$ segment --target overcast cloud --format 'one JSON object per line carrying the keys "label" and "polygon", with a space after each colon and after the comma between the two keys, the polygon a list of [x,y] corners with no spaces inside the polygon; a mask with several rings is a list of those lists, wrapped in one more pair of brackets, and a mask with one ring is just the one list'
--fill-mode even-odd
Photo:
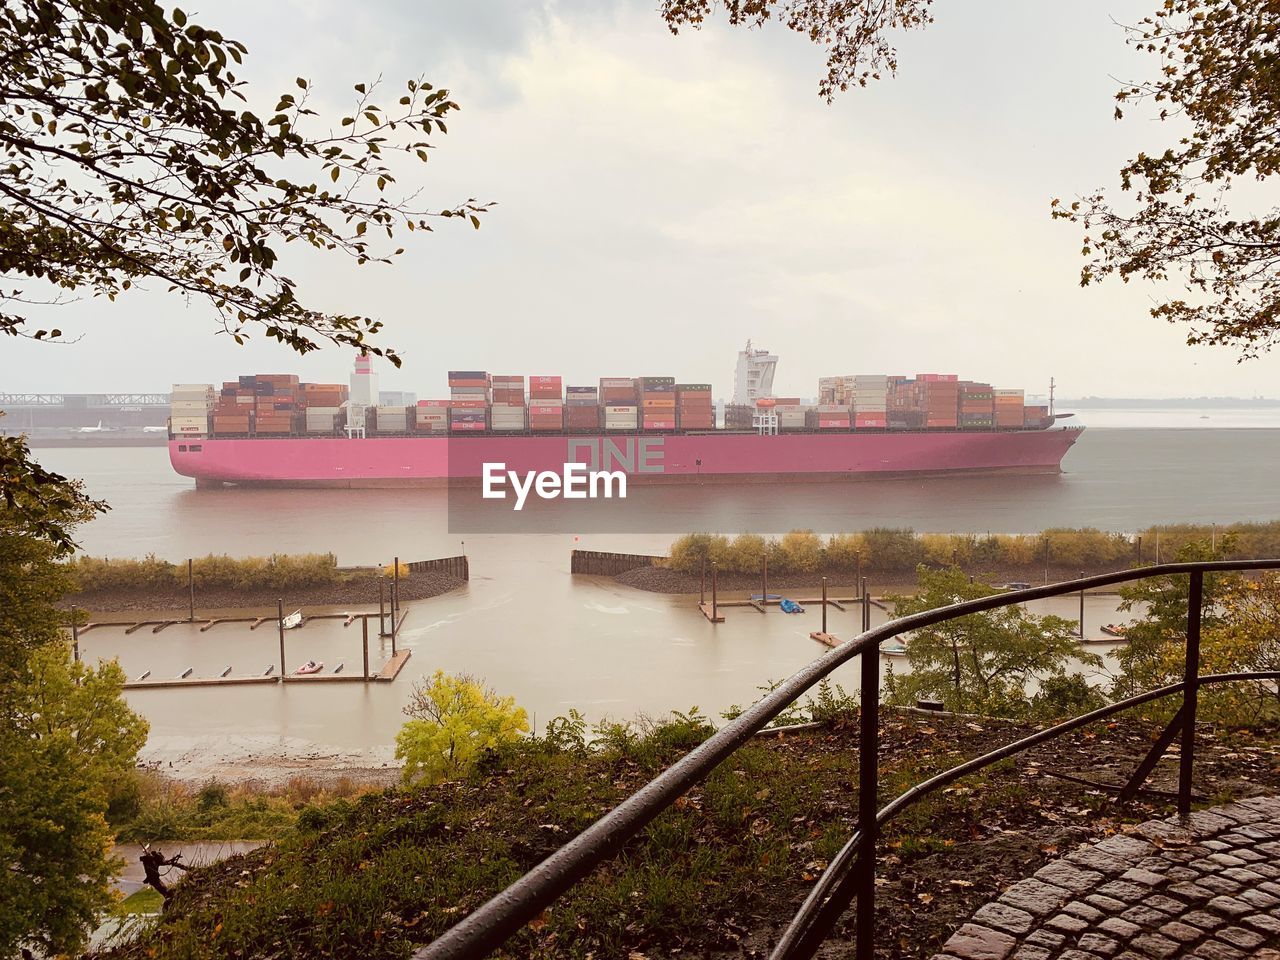
{"label": "overcast cloud", "polygon": [[[825,105],[816,95],[823,53],[784,29],[751,32],[720,27],[672,37],[651,3],[524,2],[234,2],[191,13],[249,45],[249,75],[266,100],[301,75],[314,79],[324,109],[339,117],[352,83],[381,73],[391,84],[419,74],[450,89],[463,109],[411,184],[440,206],[470,197],[498,202],[479,232],[445,222],[430,236],[413,235],[396,267],[357,267],[332,258],[306,257],[295,264],[303,298],[311,305],[379,317],[407,365],[383,374],[383,387],[441,396],[447,368],[481,368],[500,373],[562,373],[573,383],[620,375],[670,375],[730,391],[734,353],[748,337],[781,355],[777,391],[812,396],[821,374],[947,371],[1040,393],[1055,376],[1063,396],[1275,395],[1280,357],[1238,365],[1232,351],[1185,347],[1185,332],[1150,318],[1152,287],[1116,285],[1079,289],[1080,234],[1049,219],[1049,200],[1116,183],[1116,170],[1137,148],[1162,146],[1166,132],[1148,120],[1112,121],[1115,79],[1142,76],[1153,64],[1127,49],[1117,21],[1136,22],[1155,2],[938,2],[934,27],[899,39],[900,75]],[[335,348],[304,359],[259,340],[244,349],[214,332],[211,310],[167,296],[159,288],[115,302],[85,301],[58,309],[58,325],[83,338],[73,346],[6,343],[2,389],[12,391],[165,390],[171,382],[220,381],[240,373],[296,371],[309,380],[345,379],[350,357]]]}

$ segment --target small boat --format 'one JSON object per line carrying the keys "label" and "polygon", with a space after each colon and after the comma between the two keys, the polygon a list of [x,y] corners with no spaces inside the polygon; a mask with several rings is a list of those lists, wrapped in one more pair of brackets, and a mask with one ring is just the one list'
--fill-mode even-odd
{"label": "small boat", "polygon": [[321,672],[324,666],[323,661],[310,660],[301,665],[295,670],[295,674],[300,675],[308,675],[317,674]]}
{"label": "small boat", "polygon": [[348,627],[357,619],[357,615],[352,613],[346,613],[344,616],[343,626]]}
{"label": "small boat", "polygon": [[1107,624],[1100,627],[1102,633],[1112,637],[1123,638],[1126,634],[1126,629],[1124,626],[1115,624]]}
{"label": "small boat", "polygon": [[901,644],[889,644],[881,647],[880,651],[883,656],[892,657],[903,657],[907,656],[907,648]]}
{"label": "small boat", "polygon": [[282,624],[285,629],[293,629],[299,627],[302,622],[302,613],[300,609],[284,617]]}
{"label": "small boat", "polygon": [[780,608],[782,612],[790,614],[804,613],[804,609],[798,602],[788,599],[782,599],[780,602]]}

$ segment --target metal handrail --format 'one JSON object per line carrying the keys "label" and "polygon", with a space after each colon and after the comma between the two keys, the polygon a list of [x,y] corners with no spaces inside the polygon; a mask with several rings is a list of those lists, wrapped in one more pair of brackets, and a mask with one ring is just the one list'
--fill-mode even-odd
{"label": "metal handrail", "polygon": [[[488,955],[622,846],[809,689],[852,658],[861,656],[861,685],[858,829],[814,886],[774,951],[774,958],[809,957],[851,902],[857,898],[857,956],[862,960],[873,956],[875,843],[881,823],[930,792],[959,777],[1095,720],[1182,691],[1183,705],[1158,745],[1162,750],[1175,733],[1181,732],[1178,812],[1189,813],[1194,745],[1195,708],[1200,684],[1252,679],[1280,679],[1280,672],[1199,676],[1199,642],[1204,573],[1280,569],[1280,559],[1162,564],[1114,572],[965,601],[902,617],[869,629],[866,606],[862,633],[802,668],[731,722],[430,944],[416,950],[414,960],[470,960]],[[962,616],[1036,600],[1160,576],[1189,575],[1188,630],[1184,679],[1067,721],[946,771],[908,791],[881,810],[877,809],[879,673],[878,647],[883,641]]]}

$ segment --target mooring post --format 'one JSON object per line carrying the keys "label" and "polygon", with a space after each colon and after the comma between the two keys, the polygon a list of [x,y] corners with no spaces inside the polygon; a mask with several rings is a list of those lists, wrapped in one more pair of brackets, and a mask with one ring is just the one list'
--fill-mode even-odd
{"label": "mooring post", "polygon": [[768,581],[767,556],[762,558],[762,605],[767,608],[768,596]]}
{"label": "mooring post", "polygon": [[700,561],[700,604],[705,603],[706,597],[706,558],[704,555]]}
{"label": "mooring post", "polygon": [[396,614],[393,605],[392,614],[390,639],[391,637],[391,651],[393,658],[396,654],[397,635],[398,631]]}
{"label": "mooring post", "polygon": [[394,622],[399,612],[399,599],[398,595],[399,577],[399,559],[397,555],[393,561],[392,605],[393,625],[393,635],[395,631]]}
{"label": "mooring post", "polygon": [[863,578],[861,583],[863,599],[862,622],[862,628],[863,632],[869,630],[871,618],[870,613],[870,600],[869,587],[866,578]]}
{"label": "mooring post", "polygon": [[79,662],[80,658],[78,640],[78,612],[77,607],[73,605],[70,609],[73,645],[73,658],[75,662]]}
{"label": "mooring post", "polygon": [[[1082,641],[1085,637],[1085,592],[1082,586],[1079,596],[1079,637]],[[1079,575],[1082,581],[1086,573],[1082,570]]]}
{"label": "mooring post", "polygon": [[827,577],[822,577],[822,633],[827,634]]}
{"label": "mooring post", "polygon": [[385,581],[380,572],[379,579],[379,638],[386,637],[385,618]]}
{"label": "mooring post", "polygon": [[363,675],[366,682],[369,678],[369,648],[368,625],[368,616],[361,616],[362,628]]}
{"label": "mooring post", "polygon": [[1201,622],[1203,598],[1203,571],[1196,570],[1190,574],[1187,620],[1187,639],[1184,672],[1183,707],[1183,723],[1181,741],[1178,795],[1178,811],[1181,818],[1190,814],[1195,741],[1195,724],[1198,695]]}
{"label": "mooring post", "polygon": [[189,599],[189,621],[194,623],[194,591],[193,568],[193,561],[191,557],[188,560],[188,577]]}
{"label": "mooring post", "polygon": [[716,621],[718,614],[718,604],[717,573],[718,565],[714,560],[712,563],[712,623]]}
{"label": "mooring post", "polygon": [[283,600],[278,598],[278,626],[280,665],[282,679],[286,674],[286,666],[285,643],[283,604]]}
{"label": "mooring post", "polygon": [[856,551],[855,554],[856,565],[855,592],[858,584],[861,583],[862,577],[862,559],[860,551]]}

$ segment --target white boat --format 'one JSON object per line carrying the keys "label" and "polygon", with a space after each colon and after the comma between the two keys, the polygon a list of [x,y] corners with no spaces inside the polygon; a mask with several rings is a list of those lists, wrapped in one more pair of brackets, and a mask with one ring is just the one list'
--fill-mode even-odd
{"label": "white boat", "polygon": [[302,613],[300,609],[284,617],[282,624],[285,629],[293,629],[299,627],[302,622]]}

